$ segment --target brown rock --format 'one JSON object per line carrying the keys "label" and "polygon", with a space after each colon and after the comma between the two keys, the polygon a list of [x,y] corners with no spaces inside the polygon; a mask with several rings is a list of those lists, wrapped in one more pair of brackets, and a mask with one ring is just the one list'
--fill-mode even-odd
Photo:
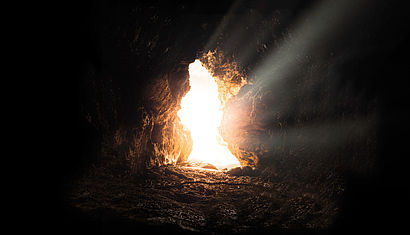
{"label": "brown rock", "polygon": [[203,164],[199,167],[207,169],[213,169],[218,170],[218,168],[217,168],[213,165],[209,163],[205,163],[207,164]]}

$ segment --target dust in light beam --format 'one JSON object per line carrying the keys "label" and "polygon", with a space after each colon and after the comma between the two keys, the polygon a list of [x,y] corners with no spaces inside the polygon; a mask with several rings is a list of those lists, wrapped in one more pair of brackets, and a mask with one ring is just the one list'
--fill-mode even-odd
{"label": "dust in light beam", "polygon": [[193,148],[191,153],[188,158],[188,161],[197,162],[209,163],[215,166],[219,169],[238,167],[240,164],[237,158],[229,151],[227,144],[220,135],[218,129],[222,120],[223,112],[219,98],[217,83],[208,71],[201,64],[200,60],[197,60],[189,65],[189,80],[191,88],[187,94],[182,99],[181,104],[181,108],[178,112],[181,121],[186,128],[190,130],[193,143]]}

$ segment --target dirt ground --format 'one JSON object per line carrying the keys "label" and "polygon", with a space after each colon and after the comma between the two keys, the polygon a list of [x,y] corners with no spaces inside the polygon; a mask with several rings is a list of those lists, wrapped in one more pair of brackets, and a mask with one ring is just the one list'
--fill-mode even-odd
{"label": "dirt ground", "polygon": [[245,233],[257,231],[264,231],[298,229],[307,229],[320,230],[328,227],[337,213],[337,207],[331,205],[316,193],[290,187],[283,183],[270,181],[257,176],[234,176],[226,172],[209,169],[196,168],[180,166],[164,166],[148,170],[144,177],[114,176],[105,172],[103,168],[96,168],[74,185],[70,198],[71,205],[88,216],[101,219],[102,213],[109,213],[126,220],[154,227],[168,225],[176,227],[182,231],[219,234],[224,233]]}

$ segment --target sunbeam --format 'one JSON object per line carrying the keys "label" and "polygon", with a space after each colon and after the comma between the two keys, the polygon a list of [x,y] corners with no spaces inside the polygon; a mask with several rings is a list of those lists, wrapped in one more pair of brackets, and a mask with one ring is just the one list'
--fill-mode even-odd
{"label": "sunbeam", "polygon": [[294,28],[290,30],[292,37],[283,39],[280,45],[275,49],[269,52],[270,54],[267,58],[262,61],[261,65],[256,68],[250,76],[254,76],[259,84],[268,86],[273,84],[275,81],[289,77],[291,74],[300,69],[300,61],[313,54],[316,56],[332,52],[332,47],[339,39],[340,35],[346,32],[353,25],[351,24],[363,9],[363,3],[352,1],[322,1],[302,16]]}

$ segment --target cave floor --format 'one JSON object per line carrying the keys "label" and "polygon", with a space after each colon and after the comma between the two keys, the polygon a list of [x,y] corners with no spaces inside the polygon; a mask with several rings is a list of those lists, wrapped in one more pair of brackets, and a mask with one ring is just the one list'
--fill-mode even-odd
{"label": "cave floor", "polygon": [[81,180],[74,186],[69,200],[73,206],[86,214],[102,220],[109,215],[114,215],[134,222],[151,226],[173,226],[184,231],[194,231],[208,233],[237,233],[253,231],[268,231],[277,229],[322,228],[327,226],[331,213],[323,205],[323,203],[315,193],[309,192],[292,191],[288,185],[263,179],[259,177],[241,176],[234,176],[219,171],[176,166],[164,166],[148,170],[143,177],[117,177],[104,173],[103,169],[95,170],[89,175]]}

